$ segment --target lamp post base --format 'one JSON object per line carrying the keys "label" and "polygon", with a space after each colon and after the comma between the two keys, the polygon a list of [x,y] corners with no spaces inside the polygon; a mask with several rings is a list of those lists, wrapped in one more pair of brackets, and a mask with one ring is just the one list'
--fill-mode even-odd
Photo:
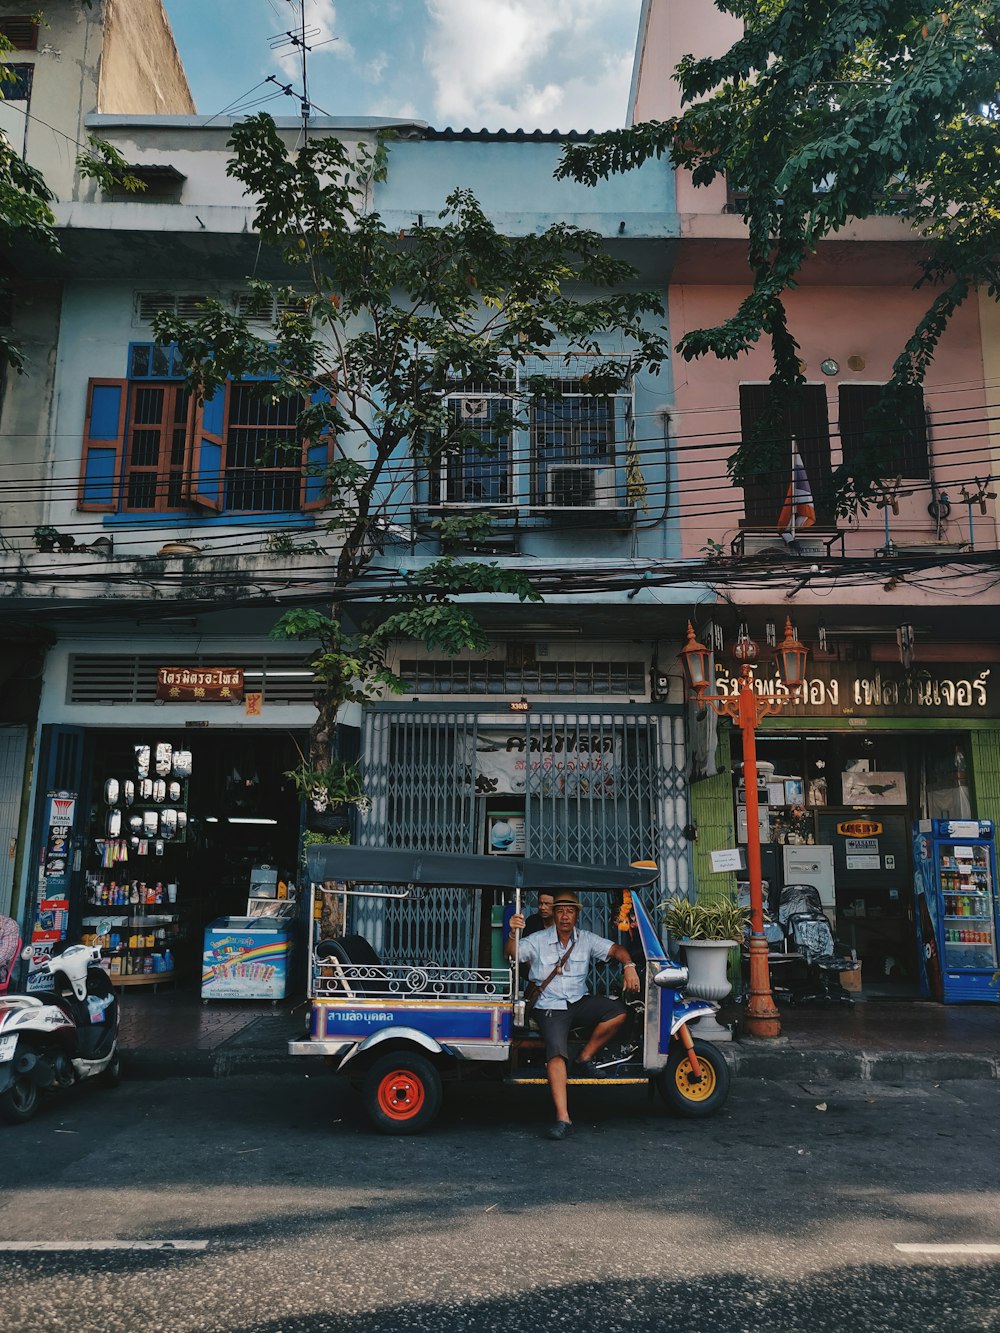
{"label": "lamp post base", "polygon": [[768,962],[768,945],[763,935],[752,935],[749,944],[749,978],[750,994],[744,1013],[743,1028],[749,1035],[759,1038],[775,1038],[780,1035],[781,1029],[780,1015],[771,995]]}

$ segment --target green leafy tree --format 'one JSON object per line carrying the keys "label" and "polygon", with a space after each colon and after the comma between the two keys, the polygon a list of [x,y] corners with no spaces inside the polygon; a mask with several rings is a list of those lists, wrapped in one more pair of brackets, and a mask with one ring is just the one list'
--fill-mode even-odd
{"label": "green leafy tree", "polygon": [[954,311],[979,288],[1000,299],[1000,207],[997,196],[1000,0],[927,7],[902,0],[715,0],[716,7],[743,20],[744,35],[718,58],[682,60],[675,72],[684,100],[680,117],[608,133],[567,149],[558,173],[591,182],[666,153],[701,186],[723,174],[744,196],[752,290],[730,317],[716,327],[687,331],[676,349],[688,360],[708,354],[732,360],[764,339],[773,353],[772,409],[730,461],[735,481],[774,463],[766,444],[802,383],[797,344],[788,327],[784,297],[819,242],[840,230],[849,219],[891,214],[907,216],[926,246],[917,285],[929,288],[927,309],[900,347],[880,409],[886,429],[882,442],[840,469],[836,479],[842,510],[866,504],[880,478],[896,473],[889,426],[898,408],[923,377]]}
{"label": "green leafy tree", "polygon": [[[361,799],[354,773],[332,753],[337,710],[346,701],[362,701],[403,685],[386,666],[387,645],[395,636],[411,637],[447,654],[486,648],[486,638],[458,596],[503,593],[527,602],[541,599],[528,577],[496,564],[442,558],[399,582],[380,621],[354,631],[345,616],[399,509],[410,501],[398,482],[408,456],[433,472],[448,454],[482,447],[481,435],[450,412],[444,396],[458,385],[498,385],[531,359],[548,358],[555,374],[566,373],[569,353],[588,353],[588,385],[595,394],[612,392],[641,366],[655,372],[669,350],[661,336],[659,300],[636,289],[633,269],[607,255],[601,236],[561,224],[519,238],[498,233],[468,189],[453,190],[434,222],[402,233],[388,228],[372,204],[373,192],[388,170],[389,148],[385,142],[349,146],[333,137],[313,137],[290,153],[270,117],[259,114],[233,131],[228,171],[255,201],[255,227],[266,253],[285,267],[276,335],[264,338],[223,304],[209,302],[198,320],[158,319],[157,337],[178,342],[197,394],[210,396],[228,377],[265,376],[262,393],[297,394],[305,405],[297,424],[300,438],[333,440],[335,456],[323,475],[335,561],[332,615],[305,608],[289,612],[274,629],[275,636],[320,642],[314,659],[319,715],[296,779],[299,789],[335,803]],[[634,356],[601,358],[601,334],[609,330]],[[527,376],[528,391],[513,415],[529,410],[532,394],[552,391],[541,376]],[[253,281],[263,309],[271,309],[275,287]],[[494,431],[515,424],[494,420]]]}

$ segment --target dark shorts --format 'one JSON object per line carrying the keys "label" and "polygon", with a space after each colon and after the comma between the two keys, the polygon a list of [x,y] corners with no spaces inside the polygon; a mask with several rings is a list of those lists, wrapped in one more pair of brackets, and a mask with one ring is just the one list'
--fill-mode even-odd
{"label": "dark shorts", "polygon": [[626,1013],[625,1005],[620,1001],[606,996],[586,995],[565,1010],[535,1009],[533,1015],[545,1044],[547,1061],[559,1056],[569,1062],[569,1035],[572,1027],[581,1027],[586,1029],[588,1036],[602,1022]]}

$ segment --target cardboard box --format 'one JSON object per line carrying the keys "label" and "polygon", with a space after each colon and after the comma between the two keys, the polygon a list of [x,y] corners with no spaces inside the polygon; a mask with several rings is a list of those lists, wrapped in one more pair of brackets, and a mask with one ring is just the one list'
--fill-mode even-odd
{"label": "cardboard box", "polygon": [[858,969],[849,971],[843,971],[839,974],[840,982],[844,990],[850,992],[857,993],[862,990],[862,968],[859,962]]}

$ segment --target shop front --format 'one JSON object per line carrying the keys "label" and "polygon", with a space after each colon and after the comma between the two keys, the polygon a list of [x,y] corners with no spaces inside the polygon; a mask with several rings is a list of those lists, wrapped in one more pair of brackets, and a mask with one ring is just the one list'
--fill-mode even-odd
{"label": "shop front", "polygon": [[[638,859],[654,859],[662,870],[658,895],[688,891],[687,790],[682,710],[676,707],[611,704],[594,700],[575,707],[516,699],[501,705],[382,704],[366,712],[362,741],[362,759],[371,808],[359,823],[360,843],[509,857],[525,856],[572,864],[625,865]],[[471,918],[465,895],[427,890],[418,908],[404,897],[391,902],[356,897],[351,906],[352,927],[390,961],[424,951],[443,965],[466,966],[490,959],[494,901],[478,900]],[[609,926],[609,904],[602,895],[587,896],[587,927],[605,934]]]}
{"label": "shop front", "polygon": [[[295,980],[290,968],[293,943],[304,933],[305,895],[300,893],[303,808],[287,772],[295,767],[307,735],[304,712],[281,681],[310,679],[300,661],[233,656],[226,667],[180,656],[131,659],[127,699],[121,679],[104,681],[105,699],[72,697],[94,689],[95,663],[67,658],[68,707],[94,725],[42,722],[38,738],[39,763],[33,806],[32,883],[28,883],[22,933],[33,942],[33,966],[67,937],[101,944],[114,984],[142,987],[163,985],[231,998],[279,998]],[[256,939],[254,931],[281,927],[283,938]],[[245,689],[248,660],[255,689]],[[272,699],[268,708],[266,679],[270,673]]]}
{"label": "shop front", "polygon": [[[914,891],[913,830],[917,820],[996,820],[1000,813],[1000,710],[990,667],[984,663],[960,679],[944,665],[906,673],[900,666],[813,662],[802,703],[788,704],[779,718],[766,720],[757,737],[757,781],[763,878],[774,911],[786,884],[814,884],[839,937],[860,961],[866,994],[915,995],[920,988],[922,940]],[[732,811],[737,842],[747,841],[745,790],[737,738],[732,758]],[[717,667],[720,692],[735,688],[734,676]],[[760,689],[782,688],[765,674]]]}

